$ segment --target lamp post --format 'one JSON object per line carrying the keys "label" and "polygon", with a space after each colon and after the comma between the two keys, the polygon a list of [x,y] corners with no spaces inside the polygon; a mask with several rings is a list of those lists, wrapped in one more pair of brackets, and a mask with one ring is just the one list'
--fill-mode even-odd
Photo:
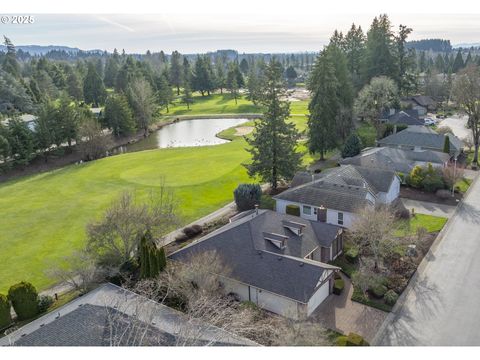
{"label": "lamp post", "polygon": [[454,197],[455,182],[456,178],[456,168],[457,156],[455,156],[454,159],[454,169],[452,183],[453,183],[452,186],[452,197]]}

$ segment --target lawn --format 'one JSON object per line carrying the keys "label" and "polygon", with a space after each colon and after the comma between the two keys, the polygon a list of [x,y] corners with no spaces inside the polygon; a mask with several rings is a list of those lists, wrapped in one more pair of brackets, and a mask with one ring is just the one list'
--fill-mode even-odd
{"label": "lawn", "polygon": [[446,218],[423,214],[416,214],[408,220],[404,220],[399,223],[399,226],[395,233],[396,236],[412,235],[415,234],[418,228],[421,227],[425,228],[429,233],[435,232],[439,232],[444,226],[448,219]]}
{"label": "lawn", "polygon": [[[251,157],[245,149],[247,145],[243,138],[235,137],[233,128],[224,132],[235,141],[221,145],[195,148],[171,148],[129,153],[78,165],[72,165],[61,169],[0,184],[0,275],[0,293],[5,293],[10,285],[23,280],[31,282],[40,290],[52,285],[53,281],[46,276],[45,271],[65,256],[82,247],[85,240],[85,225],[90,221],[99,217],[112,201],[124,190],[135,189],[139,199],[145,198],[153,190],[157,189],[163,178],[167,186],[173,189],[180,203],[182,223],[185,224],[214,211],[232,200],[232,193],[238,183],[251,181],[242,165]],[[305,165],[313,159],[309,154],[304,157]],[[300,148],[305,151],[303,143]]]}

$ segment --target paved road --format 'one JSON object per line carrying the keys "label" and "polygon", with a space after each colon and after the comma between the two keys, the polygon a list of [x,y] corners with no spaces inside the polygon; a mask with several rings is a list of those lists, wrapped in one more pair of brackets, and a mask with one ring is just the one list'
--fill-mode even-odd
{"label": "paved road", "polygon": [[404,198],[400,198],[402,202],[407,209],[411,211],[412,208],[414,208],[416,213],[431,215],[450,218],[454,214],[456,207],[447,205],[434,203],[430,202],[413,200]]}
{"label": "paved road", "polygon": [[441,127],[446,126],[451,128],[453,132],[458,138],[463,139],[469,136],[471,136],[471,132],[470,130],[466,128],[467,118],[466,116],[451,116],[453,117],[449,117],[442,120],[438,123],[438,127]]}
{"label": "paved road", "polygon": [[418,271],[392,313],[388,317],[378,333],[374,343],[378,345],[480,345],[480,189],[480,180],[476,178],[463,202],[458,208],[456,213],[449,221],[440,238],[436,241],[420,266]]}

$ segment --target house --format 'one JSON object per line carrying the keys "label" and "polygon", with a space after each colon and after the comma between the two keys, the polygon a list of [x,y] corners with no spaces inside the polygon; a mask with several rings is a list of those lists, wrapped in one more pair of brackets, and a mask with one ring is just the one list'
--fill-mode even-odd
{"label": "house", "polygon": [[368,206],[374,206],[378,204],[390,204],[398,197],[400,189],[400,180],[395,171],[350,165],[346,165],[330,169],[319,174],[311,175],[300,173],[295,176],[292,182],[295,186],[275,196],[276,204],[276,211],[283,214],[287,213],[287,205],[299,207],[300,216],[305,219],[333,224],[348,228],[352,226],[356,212]]}
{"label": "house", "polygon": [[450,141],[450,155],[458,156],[463,150],[464,145],[462,141],[450,133],[446,134],[439,134],[430,128],[422,126],[410,126],[403,130],[377,141],[378,146],[383,147],[400,148],[400,149],[417,151],[426,150],[430,150],[439,152],[443,152],[445,140],[445,136],[448,136]]}
{"label": "house", "polygon": [[443,152],[428,150],[424,150],[416,151],[397,148],[382,147],[364,149],[359,155],[352,157],[343,159],[340,163],[344,165],[351,165],[376,168],[381,169],[394,171],[398,173],[408,174],[416,165],[425,166],[430,163],[435,167],[442,168],[447,165],[450,159],[450,155]]}
{"label": "house", "polygon": [[0,339],[0,346],[134,346],[143,345],[147,346],[210,345],[229,345],[244,346],[257,344],[249,340],[233,335],[213,326],[199,323],[193,323],[184,317],[180,312],[112,284],[107,283],[51,312],[40,317],[5,336]]}
{"label": "house", "polygon": [[418,110],[409,109],[411,110],[403,110],[394,112],[393,114],[389,112],[383,114],[380,120],[384,123],[393,125],[420,126],[424,125],[424,121],[420,120],[418,117]]}
{"label": "house", "polygon": [[404,107],[412,109],[418,111],[419,117],[423,117],[430,111],[435,111],[438,105],[436,101],[430,96],[424,96],[418,95],[401,99],[401,103]]}
{"label": "house", "polygon": [[[35,129],[36,122],[37,118],[35,115],[29,114],[23,114],[18,116],[20,120],[21,120],[27,125],[30,130],[34,131]],[[8,118],[4,120],[2,122],[3,125],[8,125],[9,120]]]}
{"label": "house", "polygon": [[326,263],[342,253],[343,245],[343,231],[341,227],[266,210],[257,210],[245,212],[234,218],[230,223],[170,255],[170,259],[176,261],[189,261],[190,257],[203,252],[215,251],[230,269],[227,274],[221,274],[221,283],[226,293],[230,293],[242,301],[250,301],[267,310],[294,319],[307,318],[332,292],[334,273],[341,269]]}

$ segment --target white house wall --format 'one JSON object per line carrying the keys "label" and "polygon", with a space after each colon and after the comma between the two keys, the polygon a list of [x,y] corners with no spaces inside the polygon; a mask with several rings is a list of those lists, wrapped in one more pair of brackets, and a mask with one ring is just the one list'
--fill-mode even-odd
{"label": "white house wall", "polygon": [[327,217],[326,222],[334,225],[338,225],[338,213],[341,212],[343,213],[343,225],[339,225],[348,228],[352,228],[351,227],[354,221],[355,215],[352,213],[343,211],[339,211],[331,209],[327,209]]}
{"label": "white house wall", "polygon": [[328,296],[330,292],[329,290],[330,284],[329,286],[329,281],[326,281],[314,294],[310,299],[307,304],[307,316],[310,316],[313,312]]}

